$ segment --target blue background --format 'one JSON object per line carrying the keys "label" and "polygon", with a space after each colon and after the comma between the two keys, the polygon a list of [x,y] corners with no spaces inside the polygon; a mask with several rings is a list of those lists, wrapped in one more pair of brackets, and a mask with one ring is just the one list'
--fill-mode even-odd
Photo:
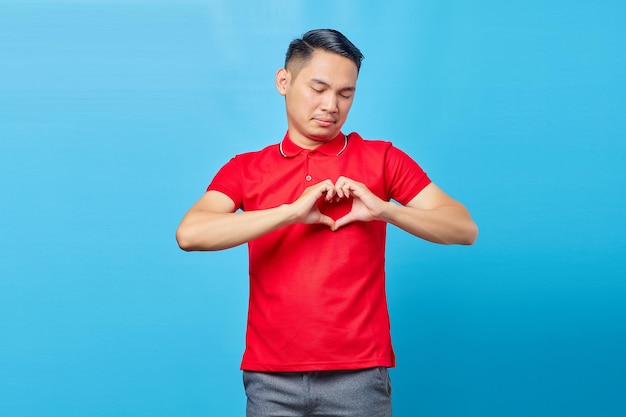
{"label": "blue background", "polygon": [[440,187],[467,205],[482,231],[474,247],[449,247],[427,244],[390,226],[388,249],[388,294],[398,366],[393,372],[395,416],[626,416],[626,262],[625,225],[626,6],[621,1],[395,1],[375,2],[339,1],[37,1],[0,1],[0,415],[7,417],[186,416],[244,416],[245,398],[238,369],[243,347],[247,301],[246,247],[215,253],[184,253],[175,245],[174,232],[185,211],[201,194],[217,169],[235,154],[276,143],[285,132],[284,104],[273,85],[274,71],[281,66],[288,42],[311,28],[332,27],[343,31],[365,54],[355,103],[344,130],[391,141],[414,157]]}

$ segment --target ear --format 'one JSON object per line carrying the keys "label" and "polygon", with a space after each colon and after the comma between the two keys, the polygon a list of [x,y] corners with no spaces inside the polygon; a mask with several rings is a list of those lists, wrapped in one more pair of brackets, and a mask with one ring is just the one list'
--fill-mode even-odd
{"label": "ear", "polygon": [[280,68],[276,73],[276,87],[280,95],[285,96],[286,94],[287,88],[290,82],[291,75],[289,71],[284,68]]}

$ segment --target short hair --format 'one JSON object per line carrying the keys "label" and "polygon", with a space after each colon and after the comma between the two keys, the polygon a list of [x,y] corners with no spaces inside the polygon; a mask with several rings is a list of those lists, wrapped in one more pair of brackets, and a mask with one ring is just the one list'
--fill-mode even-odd
{"label": "short hair", "polygon": [[358,74],[364,56],[360,51],[350,40],[337,30],[329,29],[317,29],[306,32],[301,38],[294,39],[290,44],[286,53],[285,62],[285,69],[291,63],[296,63],[297,67],[293,69],[297,73],[302,66],[311,59],[313,53],[316,49],[320,49],[346,57],[356,64]]}

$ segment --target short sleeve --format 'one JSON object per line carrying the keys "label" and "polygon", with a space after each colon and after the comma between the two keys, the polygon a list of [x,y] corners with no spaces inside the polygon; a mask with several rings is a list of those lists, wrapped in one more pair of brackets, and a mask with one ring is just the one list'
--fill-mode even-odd
{"label": "short sleeve", "polygon": [[241,208],[243,199],[241,190],[242,190],[241,184],[242,178],[240,166],[236,158],[232,158],[229,162],[224,165],[217,173],[207,188],[207,191],[218,191],[228,196],[235,204],[235,208]]}
{"label": "short sleeve", "polygon": [[385,164],[385,177],[386,187],[389,193],[390,198],[404,205],[408,204],[416,195],[432,182],[424,171],[412,158],[402,151],[394,146],[390,146],[387,150]]}

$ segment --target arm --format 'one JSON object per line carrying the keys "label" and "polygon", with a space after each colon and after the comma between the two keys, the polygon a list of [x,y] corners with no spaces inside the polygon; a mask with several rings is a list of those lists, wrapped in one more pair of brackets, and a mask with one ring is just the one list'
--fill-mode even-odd
{"label": "arm", "polygon": [[356,220],[364,221],[379,220],[390,223],[418,237],[435,243],[448,244],[459,244],[470,245],[474,243],[478,234],[478,229],[466,208],[460,203],[450,197],[438,187],[432,183],[427,186],[405,206],[385,201],[376,197],[365,185],[341,176],[337,183],[337,198],[353,196],[353,210],[343,218],[336,221],[335,229]]}
{"label": "arm", "polygon": [[457,244],[470,245],[474,243],[478,234],[478,229],[466,208],[460,203],[450,197],[432,182],[427,186],[405,206],[389,203],[381,214],[385,220],[414,235],[435,243],[448,244]]}
{"label": "arm", "polygon": [[227,249],[247,242],[288,224],[299,223],[311,224],[319,223],[334,227],[334,221],[327,216],[321,214],[316,204],[318,199],[325,194],[328,201],[334,197],[334,185],[327,180],[307,188],[295,202],[268,209],[242,212],[235,212],[236,208],[234,202],[226,195],[217,191],[209,191],[198,200],[190,209],[183,218],[176,232],[176,239],[181,249],[188,251],[203,251]]}

